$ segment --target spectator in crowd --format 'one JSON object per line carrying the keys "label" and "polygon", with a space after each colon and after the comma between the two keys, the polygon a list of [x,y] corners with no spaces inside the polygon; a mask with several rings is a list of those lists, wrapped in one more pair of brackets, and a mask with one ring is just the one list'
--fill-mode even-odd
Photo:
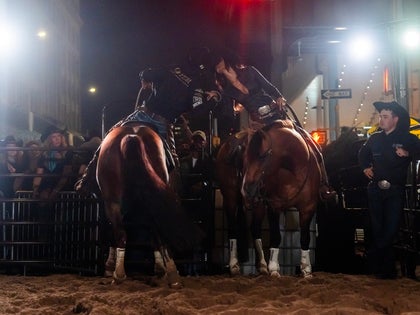
{"label": "spectator in crowd", "polygon": [[183,193],[188,196],[192,197],[193,196],[198,197],[202,195],[204,189],[209,186],[209,181],[211,177],[211,160],[206,150],[207,138],[205,133],[201,130],[197,130],[192,133],[191,142],[189,150],[189,154],[180,159],[180,168],[183,185]]}
{"label": "spectator in crowd", "polygon": [[406,110],[396,102],[378,102],[372,103],[379,114],[379,124],[381,131],[372,134],[359,152],[359,164],[365,175],[370,181],[367,188],[368,196],[371,237],[371,244],[368,250],[368,260],[371,271],[376,277],[386,279],[395,278],[397,274],[396,269],[393,245],[397,237],[405,198],[405,188],[409,163],[419,151],[419,139],[409,132],[410,119]]}
{"label": "spectator in crowd", "polygon": [[14,189],[13,185],[15,178],[10,175],[20,173],[23,171],[23,152],[19,150],[10,150],[14,148],[17,149],[22,146],[21,142],[16,141],[15,136],[10,135],[5,138],[1,144],[1,147],[5,149],[1,151],[0,164],[0,174],[4,174],[0,181],[0,190],[5,198],[14,198]]}
{"label": "spectator in crowd", "polygon": [[[195,261],[204,260],[204,256],[211,247],[214,227],[213,223],[213,211],[211,198],[212,180],[212,161],[206,150],[207,138],[205,132],[197,130],[192,133],[190,146],[189,150],[189,154],[180,159],[180,168],[182,187],[181,195],[185,209],[193,221],[197,223],[201,228],[205,232],[206,236],[202,243],[202,247],[198,248],[190,253]],[[200,271],[198,266],[186,264],[187,274],[196,274]]]}
{"label": "spectator in crowd", "polygon": [[56,199],[58,193],[66,186],[72,171],[72,155],[71,151],[66,151],[68,147],[64,131],[55,127],[51,127],[46,129],[45,133],[41,136],[44,146],[48,150],[43,152],[38,162],[36,173],[38,175],[57,175],[53,176],[35,177],[33,181],[33,189],[34,197],[39,197],[45,200],[52,200]]}
{"label": "spectator in crowd", "polygon": [[[32,140],[28,142],[23,146],[28,150],[23,151],[23,165],[22,169],[24,175],[36,174],[40,157],[41,157],[41,151],[39,150],[42,146],[41,142],[36,140]],[[27,177],[21,176],[23,177],[17,177],[14,182],[14,191],[31,191],[33,187],[33,177]]]}

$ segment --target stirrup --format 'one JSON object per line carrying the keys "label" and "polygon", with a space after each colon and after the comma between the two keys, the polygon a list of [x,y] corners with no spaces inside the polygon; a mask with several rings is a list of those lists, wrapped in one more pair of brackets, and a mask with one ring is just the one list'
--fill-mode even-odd
{"label": "stirrup", "polygon": [[83,196],[89,196],[93,194],[97,196],[101,195],[100,194],[100,191],[98,186],[97,183],[90,179],[88,177],[85,173],[79,180],[77,180],[74,186],[74,190],[79,194]]}
{"label": "stirrup", "polygon": [[320,188],[319,194],[322,201],[336,201],[337,195],[336,191],[332,189],[328,186],[324,184]]}

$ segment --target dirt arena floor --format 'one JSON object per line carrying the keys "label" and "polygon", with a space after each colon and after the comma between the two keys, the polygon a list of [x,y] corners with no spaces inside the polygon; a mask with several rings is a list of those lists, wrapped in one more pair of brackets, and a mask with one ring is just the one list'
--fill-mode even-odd
{"label": "dirt arena floor", "polygon": [[118,285],[112,285],[110,278],[82,276],[71,274],[58,274],[38,276],[0,275],[0,314],[93,314],[97,315],[112,314],[166,314],[170,315],[193,314],[223,314],[227,315],[252,314],[391,314],[420,314],[420,281],[400,277],[394,280],[380,280],[368,275],[353,275],[316,272],[311,280],[293,276],[284,276],[278,279],[262,276],[244,276],[232,277],[228,275],[221,275],[190,277],[182,277],[184,288],[177,290],[169,289],[165,282],[157,281],[153,276],[129,275],[126,281]]}

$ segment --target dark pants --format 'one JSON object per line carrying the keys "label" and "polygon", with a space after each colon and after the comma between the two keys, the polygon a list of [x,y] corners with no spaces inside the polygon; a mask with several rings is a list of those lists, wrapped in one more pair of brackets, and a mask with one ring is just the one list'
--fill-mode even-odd
{"label": "dark pants", "polygon": [[399,230],[401,216],[404,203],[404,187],[393,185],[387,190],[383,190],[379,188],[376,182],[371,182],[368,187],[369,212],[371,233],[371,245],[368,254],[369,263],[372,273],[379,275],[390,276],[395,275],[395,259],[393,247],[394,242],[398,234]]}

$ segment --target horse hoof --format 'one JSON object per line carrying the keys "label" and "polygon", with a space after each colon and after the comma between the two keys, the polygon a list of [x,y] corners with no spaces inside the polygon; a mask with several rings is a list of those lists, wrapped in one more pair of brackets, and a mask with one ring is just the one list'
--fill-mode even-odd
{"label": "horse hoof", "polygon": [[269,275],[268,269],[266,267],[264,268],[259,268],[259,270],[258,270],[261,276],[262,275]]}
{"label": "horse hoof", "polygon": [[104,275],[106,277],[113,277],[114,270],[105,270]]}
{"label": "horse hoof", "polygon": [[303,274],[303,278],[305,279],[309,279],[313,278],[313,274],[312,273],[308,273],[304,272]]}
{"label": "horse hoof", "polygon": [[165,270],[164,266],[160,265],[155,265],[154,270],[155,275],[160,278],[164,277],[166,273],[166,268]]}
{"label": "horse hoof", "polygon": [[281,276],[279,272],[277,271],[271,271],[270,273],[270,277],[275,278],[281,278]]}
{"label": "horse hoof", "polygon": [[170,288],[180,288],[180,286],[182,287],[181,279],[177,271],[171,271],[173,272],[169,272],[165,275],[167,276],[167,281]]}
{"label": "horse hoof", "polygon": [[233,277],[234,276],[240,275],[240,269],[239,265],[235,264],[237,265],[230,266],[230,273]]}
{"label": "horse hoof", "polygon": [[174,282],[176,283],[171,283],[169,284],[169,288],[173,289],[178,290],[183,288],[183,284],[180,282]]}
{"label": "horse hoof", "polygon": [[126,281],[127,276],[125,274],[121,276],[118,276],[116,272],[114,270],[113,276],[112,274],[113,278],[113,284],[119,284],[123,282],[125,279]]}

